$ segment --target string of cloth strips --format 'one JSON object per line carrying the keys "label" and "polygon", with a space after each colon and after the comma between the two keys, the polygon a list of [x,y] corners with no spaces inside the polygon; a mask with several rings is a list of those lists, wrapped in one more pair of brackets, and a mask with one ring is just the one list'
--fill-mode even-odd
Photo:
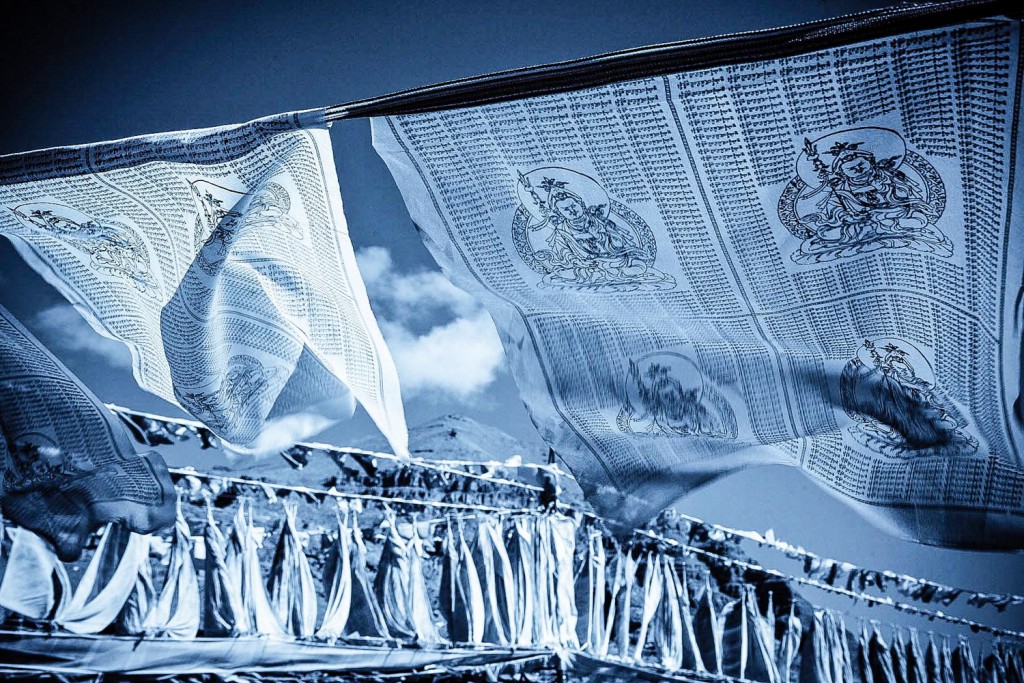
{"label": "string of cloth strips", "polygon": [[[51,622],[75,634],[99,633],[113,625],[118,634],[187,640],[199,634],[226,637],[249,635],[332,639],[354,635],[432,643],[453,642],[579,650],[640,664],[770,683],[791,680],[797,650],[803,652],[801,680],[889,683],[916,679],[885,675],[886,671],[923,669],[929,682],[932,671],[956,671],[955,681],[1019,681],[1021,655],[1004,643],[977,660],[965,638],[951,651],[947,641],[929,637],[925,656],[916,631],[896,631],[889,646],[877,624],[860,632],[857,663],[851,657],[842,616],[822,609],[803,615],[792,601],[787,614],[777,618],[770,594],[762,607],[753,586],[743,586],[740,597],[719,605],[706,574],[702,591],[693,591],[684,566],[661,548],[640,545],[613,549],[610,559],[599,528],[584,527],[583,567],[574,568],[579,521],[560,513],[516,516],[504,527],[496,515],[480,515],[473,544],[461,517],[444,523],[440,541],[442,566],[439,590],[429,591],[426,580],[429,539],[416,519],[401,520],[388,508],[380,526],[384,538],[374,581],[368,573],[368,549],[354,508],[340,504],[323,574],[326,604],[320,621],[312,575],[298,528],[295,503],[285,503],[285,518],[265,583],[258,550],[260,542],[251,507],[244,499],[236,508],[227,536],[220,530],[209,505],[203,538],[204,588],[202,599],[187,526],[179,503],[163,589],[157,593],[148,554],[153,541],[117,526],[107,526],[77,588],[72,592],[67,572],[33,533],[12,527],[7,570],[0,591],[4,606],[11,609],[10,596],[33,595],[31,583],[59,586],[47,603],[22,611],[24,616]],[[634,590],[642,594],[639,629],[631,609]],[[435,622],[430,606],[435,592],[443,621]],[[822,661],[836,668],[826,676],[820,670]],[[785,627],[776,644],[775,635],[779,621]],[[1000,635],[1024,637],[1014,632],[992,630]],[[800,618],[809,620],[803,637]]]}
{"label": "string of cloth strips", "polygon": [[[253,503],[244,498],[235,506],[230,529],[223,533],[208,502],[200,553],[193,552],[190,528],[179,501],[174,532],[164,553],[167,568],[159,592],[149,558],[158,544],[152,538],[108,525],[74,591],[64,566],[37,536],[20,528],[7,529],[11,542],[0,592],[0,604],[27,619],[49,622],[78,635],[112,630],[123,635],[189,640],[197,635],[227,637],[254,635],[335,640],[346,637],[409,640],[424,644],[465,643],[584,652],[599,658],[740,680],[884,683],[1020,683],[1021,652],[1003,641],[977,659],[963,637],[952,650],[947,640],[929,636],[923,649],[916,630],[895,630],[888,644],[877,623],[863,627],[852,648],[841,614],[802,607],[792,598],[776,612],[773,594],[759,595],[752,585],[743,585],[739,596],[723,601],[713,590],[708,575],[691,577],[684,562],[668,549],[674,542],[645,531],[652,543],[639,542],[623,548],[610,544],[596,525],[580,525],[578,518],[558,513],[509,514],[504,524],[497,514],[478,514],[473,525],[460,515],[436,528],[413,517],[401,518],[386,505],[379,528],[382,544],[367,543],[359,521],[359,505],[349,505],[340,492],[320,492],[324,497],[339,498],[334,533],[325,537],[322,611],[312,571],[297,520],[297,503],[284,501],[284,516],[266,581],[259,551],[263,531],[254,521]],[[1024,633],[987,629],[1005,638],[1024,638]],[[203,562],[202,590],[193,556]],[[440,573],[429,568],[433,555],[441,559]],[[270,486],[285,492],[299,487]],[[263,491],[263,482],[248,482]]]}
{"label": "string of cloth strips", "polygon": [[[805,574],[814,582],[805,583],[835,593],[859,597],[874,603],[900,605],[887,598],[883,599],[863,594],[866,588],[875,588],[881,591],[891,588],[907,598],[927,604],[935,602],[948,607],[962,597],[968,605],[976,607],[991,605],[1000,613],[1010,606],[1024,605],[1024,596],[1010,593],[982,592],[948,585],[887,570],[863,568],[849,562],[823,557],[775,537],[773,530],[762,533],[735,529],[705,521],[681,512],[678,516],[691,525],[691,536],[698,528],[713,537],[752,541],[779,551],[788,557],[802,562]],[[306,464],[316,451],[333,457],[343,455],[371,457],[400,462],[411,467],[430,469],[454,476],[481,479],[504,486],[539,492],[539,487],[496,475],[502,464],[498,459],[488,463],[448,460],[443,464],[418,458],[406,459],[390,454],[365,451],[322,444],[297,444],[283,457]],[[150,446],[196,438],[206,443],[203,424],[191,421],[143,413],[118,406],[107,406],[129,426],[129,430],[140,442]],[[365,500],[386,500],[403,503],[416,502],[363,494]],[[483,505],[474,508],[486,512],[499,512],[500,508]],[[318,490],[310,489],[303,493],[317,497]],[[441,502],[438,507],[455,507],[459,505]],[[473,473],[469,468],[485,470],[486,474]],[[912,605],[896,608],[911,611]],[[474,509],[471,504],[461,503],[463,507]],[[186,474],[185,470],[171,470],[179,474]],[[845,578],[845,590],[833,590],[841,587]],[[557,470],[560,476],[572,476]],[[293,487],[298,493],[304,487]],[[349,497],[358,497],[353,494],[343,494]],[[803,582],[799,577],[789,577]]]}

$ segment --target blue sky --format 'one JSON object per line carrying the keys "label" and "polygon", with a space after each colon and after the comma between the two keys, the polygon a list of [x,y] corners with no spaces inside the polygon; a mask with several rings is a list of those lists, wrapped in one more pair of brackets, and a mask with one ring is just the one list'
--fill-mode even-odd
{"label": "blue sky", "polygon": [[[188,2],[125,6],[78,2],[32,9],[6,21],[0,81],[6,104],[0,135],[0,153],[243,121],[267,114],[333,104],[455,78],[661,42],[783,25],[858,11],[888,3],[863,0],[797,0],[785,3],[732,0],[602,0],[584,3],[490,1],[486,2]],[[477,303],[445,281],[417,237],[390,176],[371,147],[368,120],[336,123],[332,137],[348,222],[374,309],[397,360],[404,387],[410,425],[447,413],[462,413],[499,427],[524,440],[537,440],[508,372],[494,327]],[[693,494],[681,507],[694,514],[733,525],[759,529],[774,527],[779,536],[822,553],[869,566],[893,569],[979,589],[1024,592],[1023,557],[937,550],[885,537],[794,469],[772,467],[743,472]],[[128,354],[117,344],[97,337],[56,293],[23,264],[6,241],[0,239],[0,300],[48,345],[103,399],[158,413],[181,414],[171,406],[137,388],[131,377]],[[341,443],[376,433],[369,419],[361,413],[352,422],[330,431],[321,439]],[[1009,625],[1024,623],[1021,612],[1002,615],[965,608],[961,613]],[[893,613],[856,608],[868,617],[914,623]],[[821,600],[846,609],[848,602]]]}

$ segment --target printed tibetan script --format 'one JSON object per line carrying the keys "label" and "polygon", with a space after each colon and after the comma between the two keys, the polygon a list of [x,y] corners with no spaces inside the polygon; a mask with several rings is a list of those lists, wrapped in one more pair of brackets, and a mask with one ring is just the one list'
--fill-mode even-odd
{"label": "printed tibetan script", "polygon": [[357,398],[400,454],[407,451],[407,435],[396,371],[372,314],[347,231],[328,133],[320,111],[267,118],[236,126],[150,136],[77,147],[52,149],[0,158],[0,233],[9,237],[27,261],[70,300],[98,332],[127,344],[133,353],[135,376],[141,386],[181,406],[234,446],[259,451],[280,450],[351,415]]}
{"label": "printed tibetan script", "polygon": [[454,110],[374,119],[374,144],[388,164],[429,247],[453,282],[483,299],[502,333],[514,375],[533,419],[600,508],[636,521],[717,476],[754,463],[790,463],[849,500],[883,526],[929,544],[1024,547],[1024,477],[1020,415],[1021,335],[1017,298],[1022,274],[1020,106],[1020,22],[995,19],[843,46],[792,57],[635,80],[578,91]]}

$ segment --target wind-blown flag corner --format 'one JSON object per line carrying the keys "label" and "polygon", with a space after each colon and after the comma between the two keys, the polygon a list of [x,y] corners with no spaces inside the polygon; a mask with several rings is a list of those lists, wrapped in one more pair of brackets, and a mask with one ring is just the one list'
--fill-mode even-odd
{"label": "wind-blown flag corner", "polygon": [[269,117],[239,125],[163,134],[0,157],[0,230],[34,268],[69,299],[98,332],[130,346],[139,385],[180,406],[206,424],[236,450],[254,452],[278,451],[351,415],[358,399],[399,454],[407,451],[407,435],[395,368],[371,311],[347,230],[324,111],[317,110]]}

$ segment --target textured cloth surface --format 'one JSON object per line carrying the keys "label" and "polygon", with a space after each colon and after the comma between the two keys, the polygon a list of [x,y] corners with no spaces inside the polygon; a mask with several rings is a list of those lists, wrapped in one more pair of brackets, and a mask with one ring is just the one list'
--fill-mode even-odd
{"label": "textured cloth surface", "polygon": [[581,90],[445,111],[373,119],[374,145],[389,166],[427,245],[452,282],[484,301],[502,335],[514,377],[536,425],[603,513],[634,524],[716,477],[755,464],[782,463],[798,467],[884,528],[924,543],[963,547],[1024,548],[1024,479],[1021,418],[1014,406],[1020,393],[1021,333],[1019,302],[1024,251],[1020,91],[1020,21],[994,19],[845,44],[794,56],[645,78]]}
{"label": "textured cloth surface", "polygon": [[274,116],[235,126],[164,134],[0,157],[0,234],[7,236],[30,265],[66,296],[99,333],[125,343],[132,352],[134,371],[140,386],[182,407],[236,448],[267,452],[283,449],[351,415],[357,398],[400,454],[407,450],[407,435],[395,369],[372,314],[347,231],[328,133],[320,111]]}

